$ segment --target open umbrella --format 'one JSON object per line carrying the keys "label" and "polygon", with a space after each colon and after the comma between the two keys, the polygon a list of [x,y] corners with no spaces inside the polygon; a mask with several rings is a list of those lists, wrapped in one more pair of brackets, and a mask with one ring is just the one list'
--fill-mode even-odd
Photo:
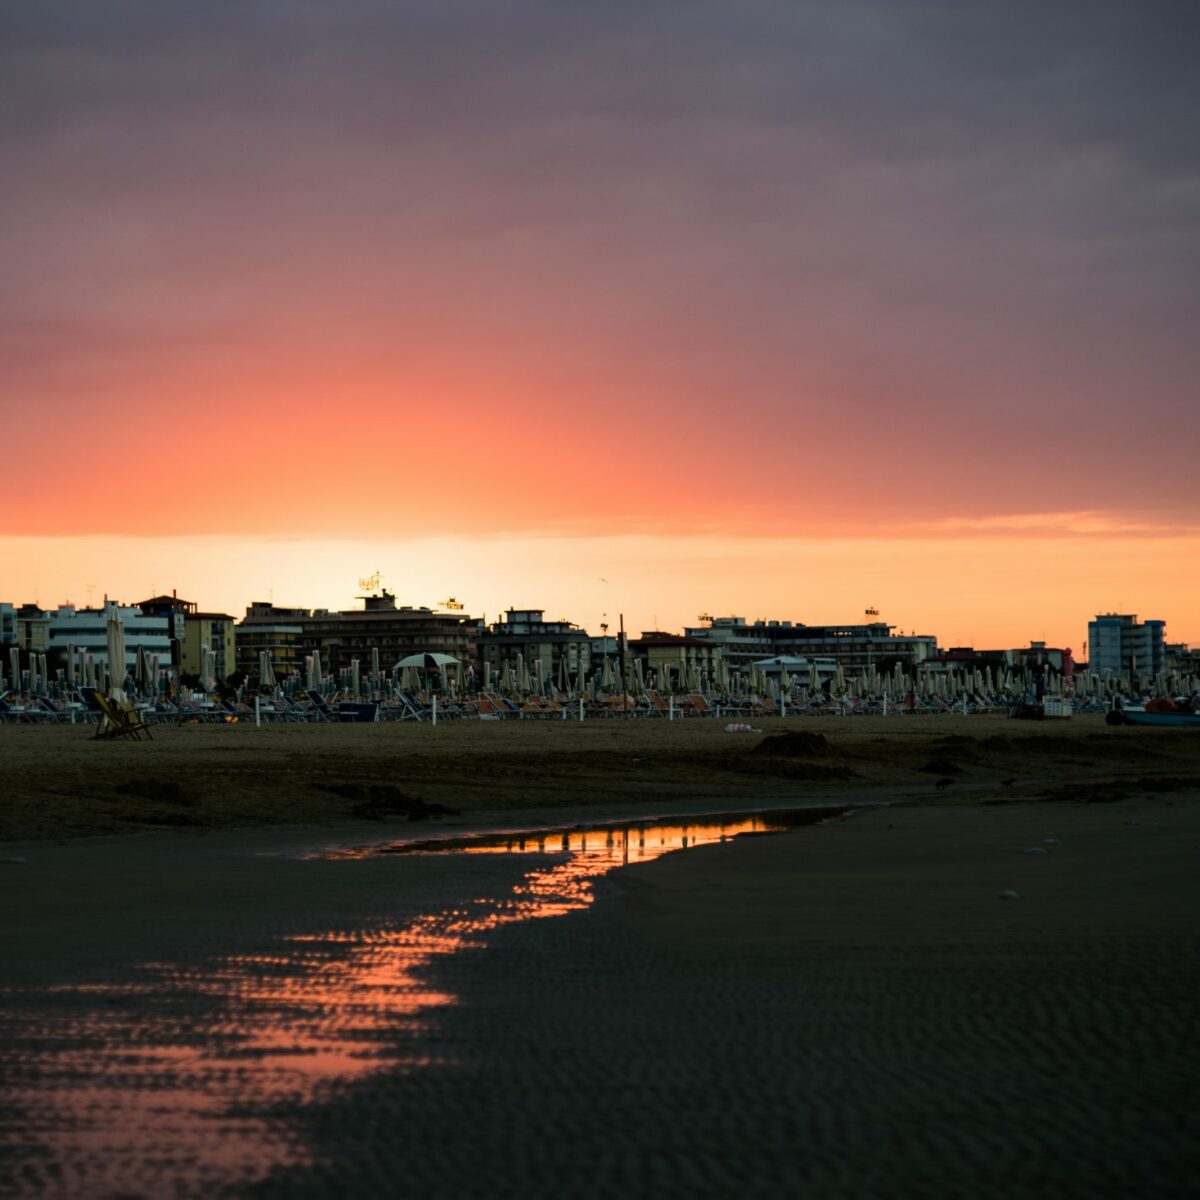
{"label": "open umbrella", "polygon": [[427,651],[413,654],[401,659],[396,665],[401,668],[413,667],[426,670],[440,670],[443,666],[458,665],[460,661],[447,654]]}

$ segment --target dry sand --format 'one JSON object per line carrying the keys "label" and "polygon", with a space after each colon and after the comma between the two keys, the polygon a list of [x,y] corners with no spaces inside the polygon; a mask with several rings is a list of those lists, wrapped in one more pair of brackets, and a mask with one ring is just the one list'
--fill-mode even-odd
{"label": "dry sand", "polygon": [[999,717],[792,718],[763,724],[765,735],[786,731],[826,738],[828,749],[804,747],[785,755],[756,753],[763,736],[727,734],[719,720],[624,720],[425,723],[296,726],[200,725],[156,727],[153,742],[97,742],[85,727],[0,726],[0,840],[131,832],[165,827],[198,829],[396,819],[414,801],[476,811],[588,805],[793,800],[834,792],[849,795],[892,789],[932,798],[938,778],[953,780],[945,794],[1028,796],[1063,787],[1138,792],[1143,777],[1200,777],[1200,738],[1192,731],[1110,728],[1098,716],[1046,723],[1009,721]]}
{"label": "dry sand", "polygon": [[[0,1142],[12,1150],[8,1195],[188,1195],[490,1197],[1192,1197],[1198,1188],[1197,918],[1200,914],[1200,741],[1193,734],[947,718],[930,721],[788,721],[791,731],[824,733],[831,744],[776,757],[708,722],[300,729],[164,731],[150,746],[97,746],[68,730],[0,730],[10,832],[52,831],[61,840],[7,846],[23,862],[0,865],[0,958],[7,970],[0,1025],[7,1103],[0,1105]],[[619,808],[695,811],[721,801],[885,797],[898,802],[821,825],[699,849],[599,877],[560,880],[501,856],[306,859],[313,846],[385,836],[393,825],[346,818],[356,800],[326,792],[345,783],[391,787],[519,823],[539,821],[538,804],[574,818]],[[62,834],[143,829],[147,812],[183,813],[196,828],[62,841]],[[129,778],[181,783],[187,792],[145,800],[116,791]],[[104,1132],[104,1116],[134,1104],[133,1131]],[[289,829],[202,829],[300,819],[322,823]],[[431,930],[439,953],[415,952],[411,929]],[[559,918],[517,920],[525,902]],[[190,1090],[208,1106],[199,1114],[178,1099]],[[279,1051],[304,1046],[313,1070]]]}

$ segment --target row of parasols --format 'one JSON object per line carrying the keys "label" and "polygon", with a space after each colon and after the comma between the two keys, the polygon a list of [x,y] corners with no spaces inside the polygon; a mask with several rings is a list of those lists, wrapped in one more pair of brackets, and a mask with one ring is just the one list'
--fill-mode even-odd
{"label": "row of parasols", "polygon": [[[968,698],[975,703],[1002,705],[1043,694],[1096,699],[1191,696],[1200,690],[1200,675],[1166,670],[1156,675],[1079,671],[1068,677],[1049,667],[994,670],[990,667],[937,670],[920,667],[907,671],[898,663],[890,673],[870,668],[847,672],[841,664],[777,658],[753,662],[746,671],[729,670],[722,660],[711,670],[694,661],[646,666],[636,658],[623,673],[618,659],[606,656],[593,671],[571,671],[564,656],[549,674],[516,653],[498,667],[469,665],[446,654],[431,651],[410,655],[385,672],[376,647],[365,670],[358,659],[333,674],[325,672],[319,650],[305,657],[303,669],[278,678],[268,651],[260,651],[258,680],[244,679],[239,692],[256,683],[258,691],[291,695],[313,690],[328,696],[383,699],[396,694],[430,690],[452,697],[496,691],[509,696],[554,695],[561,699],[647,693],[699,693],[713,698],[770,697],[802,705],[823,702],[916,702],[935,707]],[[104,658],[68,646],[65,667],[50,670],[45,655],[30,654],[27,668],[22,671],[17,649],[10,650],[7,678],[0,662],[0,695],[62,697],[89,686],[123,699],[127,691],[148,699],[167,691],[169,676],[156,655],[137,647],[129,663],[120,621],[112,617],[107,627],[107,654]],[[217,690],[213,654],[207,645],[201,647],[200,692]],[[125,663],[127,669],[114,674],[110,663]]]}

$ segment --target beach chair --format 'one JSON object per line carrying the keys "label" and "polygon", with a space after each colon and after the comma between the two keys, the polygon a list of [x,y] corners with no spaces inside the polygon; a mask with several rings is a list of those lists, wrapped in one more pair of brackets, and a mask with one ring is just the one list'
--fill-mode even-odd
{"label": "beach chair", "polygon": [[417,697],[405,692],[399,692],[396,697],[399,708],[399,720],[423,720],[428,715],[428,711]]}
{"label": "beach chair", "polygon": [[649,703],[649,710],[647,715],[652,716],[664,717],[668,715],[670,710],[670,704],[668,700],[664,698],[655,690],[647,690],[644,694]]}
{"label": "beach chair", "polygon": [[150,729],[141,721],[141,716],[136,710],[123,708],[116,702],[96,691],[95,698],[103,718],[94,735],[94,739],[110,739],[127,737],[131,740],[151,739]]}
{"label": "beach chair", "polygon": [[337,720],[336,713],[330,706],[323,695],[315,689],[305,689],[304,693],[310,702],[314,711],[318,714],[321,719],[330,720]]}
{"label": "beach chair", "polygon": [[373,723],[379,721],[380,705],[378,701],[361,702],[341,701],[337,709],[337,719],[341,722],[364,723]]}

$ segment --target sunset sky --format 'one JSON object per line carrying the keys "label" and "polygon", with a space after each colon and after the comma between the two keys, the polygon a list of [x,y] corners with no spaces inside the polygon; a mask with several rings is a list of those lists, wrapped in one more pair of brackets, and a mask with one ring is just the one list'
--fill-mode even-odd
{"label": "sunset sky", "polygon": [[472,614],[528,605],[596,627],[623,610],[628,628],[676,628],[705,611],[821,623],[857,620],[873,604],[889,622],[957,644],[1082,643],[1092,614],[1113,608],[1166,619],[1169,639],[1200,642],[1200,137],[1200,5],[1183,1],[973,4],[954,0],[535,1],[9,2],[0,15],[0,601],[79,602],[168,590],[237,614],[251,600],[350,607],[360,578],[378,569],[404,604],[458,597]]}

